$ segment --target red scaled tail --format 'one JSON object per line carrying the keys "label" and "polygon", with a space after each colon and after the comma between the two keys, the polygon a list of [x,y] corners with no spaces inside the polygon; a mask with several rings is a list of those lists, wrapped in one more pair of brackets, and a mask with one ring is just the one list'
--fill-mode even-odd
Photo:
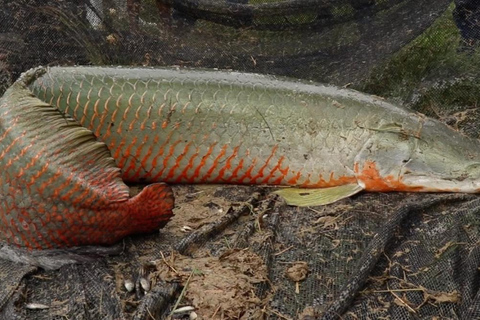
{"label": "red scaled tail", "polygon": [[155,184],[147,187],[137,196],[130,198],[128,186],[121,180],[121,174],[105,144],[98,142],[92,132],[80,126],[75,120],[63,116],[57,109],[33,96],[26,86],[28,79],[36,75],[37,69],[27,73],[6,91],[0,102],[0,240],[11,244],[30,249],[60,248],[84,245],[111,244],[130,234],[155,231],[167,223],[171,216],[174,203],[172,190],[164,184]]}
{"label": "red scaled tail", "polygon": [[132,232],[129,232],[129,234],[155,231],[164,226],[170,219],[173,215],[174,197],[172,189],[167,185],[163,183],[156,183],[147,186],[136,196],[128,200],[127,205],[129,213],[128,215],[131,220],[129,223]]}

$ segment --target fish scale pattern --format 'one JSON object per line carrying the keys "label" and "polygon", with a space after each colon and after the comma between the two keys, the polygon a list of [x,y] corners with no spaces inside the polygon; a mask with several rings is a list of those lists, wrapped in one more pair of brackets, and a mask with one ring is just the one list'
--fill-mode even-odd
{"label": "fish scale pattern", "polygon": [[[267,76],[231,72],[165,69],[86,67],[45,68],[23,88],[21,79],[3,96],[1,106],[0,156],[2,191],[0,200],[1,236],[12,243],[31,248],[59,247],[86,244],[110,244],[129,234],[154,231],[165,224],[171,216],[174,201],[172,191],[163,183],[218,183],[279,185],[318,188],[345,185],[369,191],[426,191],[479,192],[477,170],[479,166],[478,143],[459,134],[439,122],[392,105],[380,99],[349,90],[303,82],[287,81]],[[122,180],[153,183],[132,198]]]}
{"label": "fish scale pattern", "polygon": [[[129,189],[122,181],[120,173],[104,144],[96,140],[91,131],[80,126],[75,120],[61,115],[54,107],[34,97],[19,79],[4,95],[0,101],[0,188],[0,239],[19,246],[35,249],[66,247],[87,244],[110,244],[129,234],[155,230],[168,221],[173,205],[173,196],[170,189],[163,184],[152,185],[134,198],[129,198]],[[137,205],[138,201],[143,202],[142,208]]]}
{"label": "fish scale pattern", "polygon": [[355,179],[353,169],[355,156],[362,146],[360,140],[365,141],[373,132],[355,124],[362,109],[370,107],[378,108],[378,114],[367,120],[373,122],[383,116],[392,117],[383,110],[385,102],[362,96],[363,101],[355,101],[354,93],[348,90],[340,94],[331,87],[289,82],[265,76],[221,72],[193,71],[184,72],[166,69],[74,68],[52,68],[31,86],[34,93],[76,119],[108,146],[126,181],[189,183],[201,182],[288,185],[307,187],[335,186]]}

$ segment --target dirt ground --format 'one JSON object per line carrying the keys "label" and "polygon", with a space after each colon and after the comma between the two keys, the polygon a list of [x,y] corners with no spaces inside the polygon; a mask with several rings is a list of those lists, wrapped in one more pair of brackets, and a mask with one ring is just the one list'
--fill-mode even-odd
{"label": "dirt ground", "polygon": [[[173,303],[177,312],[164,315],[172,319],[262,319],[271,289],[259,295],[259,287],[270,288],[268,270],[264,258],[241,241],[246,235],[238,232],[240,228],[248,226],[249,242],[260,244],[272,234],[268,229],[262,229],[262,218],[268,214],[256,200],[252,204],[252,198],[259,198],[259,188],[242,186],[208,185],[173,186],[176,198],[175,216],[160,233],[171,239],[186,239],[189,246],[182,246],[180,241],[165,250],[157,251],[156,244],[150,243],[152,248],[145,250],[145,242],[142,248],[143,253],[139,258],[140,267],[136,270],[122,261],[115,265],[116,290],[133,314],[142,296],[158,284],[165,283],[179,283],[183,289]],[[188,241],[189,237],[196,234],[203,234],[200,239]],[[137,271],[141,279],[135,279]]]}

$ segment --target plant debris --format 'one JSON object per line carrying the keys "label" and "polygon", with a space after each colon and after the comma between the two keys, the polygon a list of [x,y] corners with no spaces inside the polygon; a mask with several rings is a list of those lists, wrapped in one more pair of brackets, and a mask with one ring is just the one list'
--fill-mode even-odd
{"label": "plant debris", "polygon": [[183,298],[180,304],[193,306],[198,317],[202,319],[250,319],[246,316],[256,312],[260,312],[265,303],[255,293],[256,285],[267,281],[267,269],[261,257],[247,249],[233,249],[225,252],[218,258],[205,253],[191,257],[184,256],[174,252],[165,260],[163,259],[156,261],[156,270],[153,277],[169,282],[179,281],[185,286]]}

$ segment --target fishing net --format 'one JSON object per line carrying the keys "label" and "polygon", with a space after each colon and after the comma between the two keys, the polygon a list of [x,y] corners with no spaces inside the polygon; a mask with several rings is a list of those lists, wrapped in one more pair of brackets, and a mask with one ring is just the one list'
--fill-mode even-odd
{"label": "fishing net", "polygon": [[[113,256],[92,256],[89,263],[69,265],[53,271],[0,260],[0,319],[196,319],[412,319],[480,319],[480,242],[479,198],[472,195],[454,195],[391,193],[364,193],[324,207],[290,208],[271,195],[269,187],[174,185],[177,203],[173,220],[157,234],[128,237],[119,246],[121,254]],[[470,136],[478,137],[479,113],[477,100],[480,95],[480,2],[473,0],[444,1],[440,0],[155,0],[58,0],[0,0],[0,94],[24,71],[39,65],[131,65],[229,69],[287,76],[346,86],[384,97],[441,120]]]}

